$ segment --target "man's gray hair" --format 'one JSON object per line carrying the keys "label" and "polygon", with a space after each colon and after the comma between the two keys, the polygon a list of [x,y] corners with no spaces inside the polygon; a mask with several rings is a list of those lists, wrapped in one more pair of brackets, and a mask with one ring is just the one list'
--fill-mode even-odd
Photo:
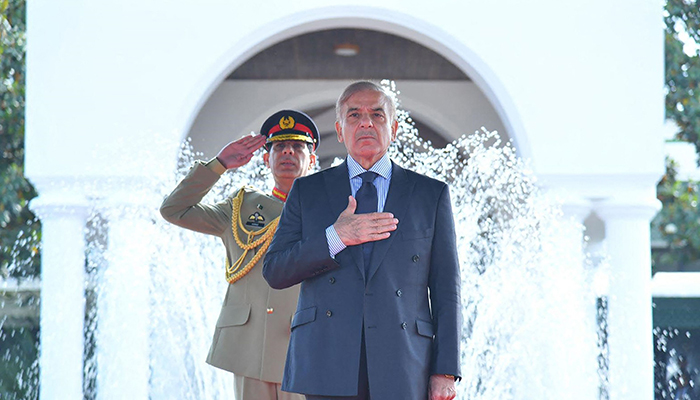
{"label": "man's gray hair", "polygon": [[397,109],[396,102],[393,96],[383,87],[370,81],[356,81],[345,88],[343,92],[337,100],[335,109],[336,113],[336,119],[338,122],[342,122],[341,110],[343,106],[353,94],[365,91],[371,91],[381,93],[384,101],[388,108],[386,111],[390,121],[396,120],[397,116]]}

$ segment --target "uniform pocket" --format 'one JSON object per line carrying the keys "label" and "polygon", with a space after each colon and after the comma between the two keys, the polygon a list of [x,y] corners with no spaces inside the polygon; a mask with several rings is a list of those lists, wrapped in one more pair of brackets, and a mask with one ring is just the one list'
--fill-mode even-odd
{"label": "uniform pocket", "polygon": [[248,321],[251,309],[251,304],[234,304],[232,305],[228,305],[223,307],[216,325],[218,329],[219,328],[233,326],[243,325]]}
{"label": "uniform pocket", "polygon": [[434,328],[432,323],[428,321],[417,319],[416,322],[417,331],[419,335],[427,337],[432,339],[434,336]]}
{"label": "uniform pocket", "polygon": [[296,312],[293,318],[291,328],[292,330],[301,325],[303,325],[314,321],[316,316],[316,306],[303,309]]}
{"label": "uniform pocket", "polygon": [[433,233],[433,228],[427,228],[425,229],[414,229],[403,231],[401,232],[401,236],[403,240],[419,239],[425,238],[432,237]]}

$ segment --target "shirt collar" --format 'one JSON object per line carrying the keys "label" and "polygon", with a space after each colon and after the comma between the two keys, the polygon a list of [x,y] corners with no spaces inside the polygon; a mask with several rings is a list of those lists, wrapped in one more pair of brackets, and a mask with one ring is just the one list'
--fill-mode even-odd
{"label": "shirt collar", "polygon": [[392,166],[391,161],[387,153],[385,153],[369,170],[365,170],[359,163],[352,158],[352,156],[348,155],[347,160],[348,169],[350,178],[356,177],[360,174],[367,171],[371,171],[376,173],[386,179],[388,179],[390,175]]}
{"label": "shirt collar", "polygon": [[274,187],[272,191],[272,196],[282,201],[282,202],[286,202],[287,196],[288,194],[282,191],[276,187]]}

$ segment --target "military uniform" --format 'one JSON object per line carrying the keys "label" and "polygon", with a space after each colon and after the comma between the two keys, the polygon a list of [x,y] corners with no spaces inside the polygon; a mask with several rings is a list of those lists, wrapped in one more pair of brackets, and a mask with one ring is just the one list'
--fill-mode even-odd
{"label": "military uniform", "polygon": [[[262,263],[264,254],[260,254],[252,269],[228,287],[207,359],[208,364],[234,373],[237,398],[241,400],[282,399],[304,399],[301,395],[279,391],[290,333],[291,320],[296,308],[299,286],[283,290],[271,289],[262,276]],[[160,210],[166,220],[181,227],[220,237],[225,245],[228,266],[234,265],[245,251],[236,240],[233,229],[238,229],[239,242],[249,242],[249,233],[264,229],[280,215],[283,205],[283,201],[246,187],[240,205],[240,213],[243,229],[235,218],[232,222],[235,196],[213,205],[202,204],[201,200],[206,195],[226,169],[214,158],[208,163],[197,162],[187,175],[164,201]],[[241,262],[241,266],[248,264],[262,247],[250,249]]]}

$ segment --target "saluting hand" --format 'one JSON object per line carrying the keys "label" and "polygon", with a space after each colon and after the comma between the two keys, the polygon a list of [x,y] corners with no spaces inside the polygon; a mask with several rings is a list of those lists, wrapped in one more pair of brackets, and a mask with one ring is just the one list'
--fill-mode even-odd
{"label": "saluting hand", "polygon": [[237,168],[247,163],[251,160],[253,153],[264,145],[266,141],[266,137],[262,135],[248,135],[229,143],[220,150],[216,157],[226,169]]}
{"label": "saluting hand", "polygon": [[342,242],[347,246],[356,245],[367,242],[385,239],[390,236],[390,232],[397,229],[398,219],[394,218],[393,214],[385,212],[378,212],[362,214],[355,214],[357,203],[354,197],[349,196],[348,201],[348,205],[344,211],[340,214],[333,226]]}

